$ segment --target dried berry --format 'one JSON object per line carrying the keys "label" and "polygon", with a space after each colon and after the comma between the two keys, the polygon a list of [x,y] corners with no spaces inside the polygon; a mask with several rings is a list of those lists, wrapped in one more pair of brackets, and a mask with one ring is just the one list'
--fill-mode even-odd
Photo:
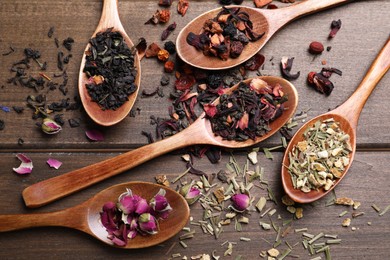
{"label": "dried berry", "polygon": [[163,49],[162,49],[158,51],[157,56],[158,60],[162,61],[164,62],[168,60],[169,56],[169,52],[167,50]]}
{"label": "dried berry", "polygon": [[324,51],[324,47],[322,43],[314,41],[310,43],[309,48],[309,52],[312,54],[320,54]]}
{"label": "dried berry", "polygon": [[168,73],[170,73],[174,71],[174,62],[172,61],[167,61],[166,63],[165,61],[164,67],[164,71]]}
{"label": "dried berry", "polygon": [[174,54],[176,51],[176,46],[172,41],[168,41],[164,43],[164,49],[168,51],[170,54]]}
{"label": "dried berry", "polygon": [[0,118],[0,130],[3,130],[5,128],[5,124],[4,120],[1,120]]}

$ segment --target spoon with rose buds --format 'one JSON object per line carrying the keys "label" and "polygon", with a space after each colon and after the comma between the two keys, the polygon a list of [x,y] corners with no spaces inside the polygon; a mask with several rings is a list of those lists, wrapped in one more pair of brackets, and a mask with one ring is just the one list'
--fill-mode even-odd
{"label": "spoon with rose buds", "polygon": [[166,190],[165,197],[172,209],[167,218],[158,220],[159,229],[157,234],[143,236],[138,234],[134,239],[129,239],[126,245],[118,248],[132,249],[149,247],[163,242],[174,236],[186,225],[190,213],[188,204],[184,197],[175,191],[167,187],[156,184],[144,182],[129,182],[110,187],[98,193],[87,201],[73,207],[59,211],[47,213],[25,214],[18,214],[0,215],[0,232],[12,231],[17,230],[36,227],[53,226],[58,226],[76,229],[91,235],[108,245],[115,246],[113,242],[108,238],[108,234],[100,219],[100,213],[104,204],[110,201],[117,202],[119,196],[129,188],[135,196],[135,194],[148,200],[152,198],[162,189]]}

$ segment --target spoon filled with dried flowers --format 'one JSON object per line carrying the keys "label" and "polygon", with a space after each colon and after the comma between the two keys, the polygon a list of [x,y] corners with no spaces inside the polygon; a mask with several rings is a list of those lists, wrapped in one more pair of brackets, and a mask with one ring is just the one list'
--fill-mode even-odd
{"label": "spoon filled with dried flowers", "polygon": [[351,1],[349,0],[311,0],[298,3],[287,7],[276,9],[259,9],[242,6],[231,6],[214,9],[202,14],[194,19],[181,30],[176,40],[177,52],[181,59],[192,66],[204,69],[217,70],[225,69],[233,67],[242,63],[254,56],[270,39],[277,31],[289,22],[305,15],[316,12],[344,3]]}
{"label": "spoon filled with dried flowers", "polygon": [[141,72],[140,61],[136,50],[133,43],[126,33],[120,21],[118,11],[118,0],[103,0],[103,8],[100,21],[85,50],[82,60],[79,73],[79,84],[78,86],[81,100],[85,110],[92,120],[101,125],[106,126],[110,126],[118,123],[126,117],[132,108],[137,96],[140,84]]}
{"label": "spoon filled with dried flowers", "polygon": [[167,187],[156,184],[144,182],[129,182],[110,187],[102,191],[83,203],[70,208],[55,212],[34,214],[0,215],[0,232],[10,231],[36,227],[51,226],[58,226],[67,227],[79,230],[91,235],[103,242],[109,245],[127,249],[144,248],[159,244],[172,237],[180,231],[187,223],[189,216],[189,207],[187,202],[182,195]]}
{"label": "spoon filled with dried flowers", "polygon": [[321,198],[330,192],[345,176],[353,161],[356,150],[356,130],[360,114],[369,96],[372,92],[376,85],[390,68],[390,39],[389,39],[371,66],[366,75],[358,87],[349,99],[335,109],[312,119],[305,124],[299,129],[291,140],[284,154],[282,172],[281,170],[283,186],[285,191],[288,196],[295,201],[301,203],[309,203]]}
{"label": "spoon filled with dried flowers", "polygon": [[248,79],[232,87],[221,90],[220,97],[212,103],[204,105],[204,112],[187,128],[172,136],[106,160],[29,186],[23,192],[23,197],[27,207],[39,207],[61,198],[110,177],[130,169],[156,157],[177,149],[197,144],[201,144],[232,148],[242,148],[252,146],[266,139],[275,133],[294,115],[298,101],[298,95],[294,86],[283,78],[270,76],[257,77],[259,78]]}

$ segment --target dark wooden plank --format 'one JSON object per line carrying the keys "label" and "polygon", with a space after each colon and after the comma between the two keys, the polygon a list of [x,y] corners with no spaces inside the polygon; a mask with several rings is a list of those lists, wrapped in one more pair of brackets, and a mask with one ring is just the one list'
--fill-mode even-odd
{"label": "dark wooden plank", "polygon": [[[386,259],[390,251],[386,245],[390,243],[389,212],[382,217],[370,207],[375,204],[384,209],[390,202],[386,196],[390,182],[388,177],[390,173],[386,163],[390,153],[362,152],[357,154],[349,174],[336,189],[336,196],[341,197],[349,197],[362,203],[358,211],[344,206],[331,206],[325,207],[325,203],[333,197],[329,195],[316,203],[304,206],[304,218],[292,221],[292,229],[307,228],[309,233],[316,234],[323,232],[327,234],[337,234],[342,241],[340,245],[331,245],[331,252],[333,259]],[[233,257],[241,255],[246,259],[258,258],[260,252],[272,248],[266,241],[274,243],[276,232],[272,230],[266,231],[261,229],[258,222],[263,221],[270,223],[268,215],[262,218],[259,213],[253,212],[248,216],[251,224],[243,225],[243,232],[234,232],[234,223],[224,227],[224,231],[218,240],[208,234],[204,234],[198,226],[187,225],[197,232],[194,238],[186,241],[187,249],[182,248],[179,244],[179,235],[160,245],[147,249],[129,251],[111,248],[80,232],[63,228],[39,228],[14,232],[2,233],[0,237],[0,258],[5,259],[14,258],[19,259],[53,257],[58,259],[73,258],[128,258],[129,254],[136,259],[166,259],[176,252],[189,257],[204,253],[211,254],[215,249],[217,255],[223,255],[227,247],[221,245],[224,241],[236,242],[233,252]],[[19,195],[24,187],[30,184],[103,159],[115,154],[93,154],[37,153],[28,155],[33,159],[35,167],[32,174],[25,176],[17,176],[11,169],[19,164],[12,154],[0,154],[0,165],[2,165],[2,173],[0,177],[0,214],[47,212],[61,209],[78,204],[104,188],[118,183],[137,180],[152,181],[157,174],[166,174],[170,180],[184,172],[185,166],[178,155],[167,155],[147,163],[129,172],[115,177],[41,209],[29,210],[24,207]],[[272,216],[272,220],[280,227],[284,221],[292,218],[280,200],[283,193],[279,176],[282,153],[275,153],[273,162],[259,153],[259,165],[265,168],[264,179],[268,181],[277,199],[278,205],[268,200],[266,208],[274,208],[278,211]],[[195,161],[195,167],[211,174],[226,168],[230,155],[224,152],[221,163],[212,165],[206,158]],[[302,234],[291,231],[283,240],[295,246],[291,254],[298,255],[305,260],[311,258],[301,244]],[[49,169],[45,162],[49,156],[65,162],[59,170]],[[191,206],[191,215],[195,221],[202,220],[203,210],[198,202]],[[342,219],[349,217],[352,212],[364,212],[364,215],[353,219],[350,227],[346,228],[341,226]],[[242,167],[246,162],[246,152],[235,152],[234,157]],[[251,191],[251,195],[256,197],[267,196],[267,192],[255,186]],[[185,179],[199,180],[197,176],[187,175]],[[240,241],[239,237],[247,237],[252,240],[248,242]],[[342,218],[338,215],[345,210],[350,212]],[[282,251],[288,247],[283,243],[277,248]],[[218,187],[222,185],[219,181],[215,181]],[[250,165],[249,169],[253,170],[255,166]],[[352,232],[352,226],[358,230]],[[279,214],[282,219],[278,219]]]}
{"label": "dark wooden plank", "polygon": [[[342,103],[353,91],[359,83],[377,53],[388,37],[388,19],[389,1],[359,1],[297,20],[288,25],[275,35],[262,51],[266,58],[263,74],[280,75],[279,62],[282,56],[295,57],[293,70],[301,71],[301,77],[294,82],[300,95],[300,104],[298,111],[310,109],[308,117],[313,117]],[[51,26],[55,26],[55,36],[61,41],[70,35],[76,40],[72,51],[73,57],[67,67],[69,78],[69,99],[77,94],[77,75],[83,50],[99,19],[101,6],[101,1],[14,1],[6,0],[0,2],[0,53],[6,53],[12,45],[16,52],[7,56],[0,56],[0,104],[4,106],[24,106],[27,95],[38,95],[34,91],[5,83],[11,76],[9,69],[12,63],[22,58],[22,49],[29,47],[41,50],[43,60],[48,61],[48,76],[58,71],[56,64],[57,49],[52,40],[45,35]],[[6,123],[6,128],[0,133],[1,149],[37,149],[44,143],[46,148],[89,149],[111,148],[126,149],[146,144],[146,139],[139,133],[143,130],[154,132],[154,127],[149,124],[150,115],[168,117],[168,107],[172,102],[167,98],[172,89],[172,85],[164,87],[165,98],[139,98],[135,107],[141,110],[133,117],[129,117],[115,127],[105,129],[106,143],[91,143],[84,137],[84,131],[95,126],[82,111],[64,112],[64,119],[81,118],[81,128],[70,128],[68,123],[64,126],[64,130],[60,135],[48,137],[40,132],[31,118],[32,112],[28,108],[18,116],[15,112],[5,113],[1,111],[0,116]],[[388,147],[390,142],[389,129],[390,120],[381,120],[382,116],[388,118],[384,112],[389,110],[386,88],[390,76],[385,76],[369,100],[362,114],[358,131],[358,147]],[[165,25],[144,25],[145,21],[159,8],[155,1],[119,1],[120,13],[124,26],[131,38],[135,41],[141,37],[145,37],[148,43],[157,42],[162,45],[159,37]],[[305,77],[309,71],[320,71],[322,60],[327,60],[327,65],[343,70],[343,77],[336,76],[331,77],[336,86],[331,96],[325,97],[307,86]],[[177,29],[167,40],[174,40],[180,29],[189,21],[204,11],[219,6],[213,1],[192,1],[186,16],[182,17],[177,14],[173,4],[171,21],[178,24]],[[142,64],[142,90],[151,91],[158,85],[163,72],[162,65],[155,60],[143,59]],[[307,53],[307,47],[312,40],[322,41],[327,46],[332,46],[332,50],[315,58]],[[341,19],[343,23],[342,28],[336,37],[330,41],[326,39],[332,19]],[[60,101],[64,97],[58,90],[46,94],[51,101]],[[279,135],[264,143],[272,145],[279,144]],[[22,146],[16,145],[18,138],[23,138],[26,143]],[[33,64],[33,75],[38,74],[37,65]],[[251,0],[244,3],[252,6]]]}

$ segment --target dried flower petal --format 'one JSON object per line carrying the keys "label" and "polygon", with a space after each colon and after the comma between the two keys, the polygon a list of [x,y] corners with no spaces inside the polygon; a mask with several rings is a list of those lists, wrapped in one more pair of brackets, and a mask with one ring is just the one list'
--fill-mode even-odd
{"label": "dried flower petal", "polygon": [[57,169],[59,169],[62,164],[63,163],[55,159],[51,158],[50,157],[47,161],[47,164],[51,167]]}
{"label": "dried flower petal", "polygon": [[283,57],[281,60],[281,68],[282,74],[286,79],[291,80],[297,79],[300,75],[300,71],[299,70],[296,74],[292,74],[290,73],[293,63],[294,57],[290,58],[286,57]]}
{"label": "dried flower petal", "polygon": [[21,162],[20,166],[17,168],[13,168],[14,171],[19,174],[27,174],[32,172],[33,167],[32,160],[28,157],[25,155],[21,153],[18,153],[16,156]]}
{"label": "dried flower petal", "polygon": [[91,130],[87,130],[85,133],[88,138],[93,141],[103,141],[104,139],[103,133],[96,129],[89,129]]}

